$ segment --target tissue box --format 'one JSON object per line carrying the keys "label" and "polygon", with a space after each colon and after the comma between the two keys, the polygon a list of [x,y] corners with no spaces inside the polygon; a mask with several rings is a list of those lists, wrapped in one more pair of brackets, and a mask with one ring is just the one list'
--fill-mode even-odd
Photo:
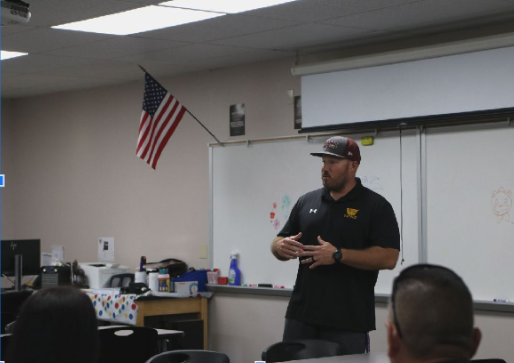
{"label": "tissue box", "polygon": [[196,281],[181,281],[177,282],[174,282],[174,285],[175,293],[195,295],[198,293],[198,282]]}

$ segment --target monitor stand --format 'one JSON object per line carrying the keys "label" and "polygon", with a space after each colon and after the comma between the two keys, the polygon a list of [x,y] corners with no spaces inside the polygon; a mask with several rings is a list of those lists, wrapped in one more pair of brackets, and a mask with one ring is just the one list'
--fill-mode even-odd
{"label": "monitor stand", "polygon": [[22,255],[15,255],[15,280],[14,289],[15,291],[19,291],[21,290],[22,282],[21,284],[22,278],[22,269],[23,259]]}

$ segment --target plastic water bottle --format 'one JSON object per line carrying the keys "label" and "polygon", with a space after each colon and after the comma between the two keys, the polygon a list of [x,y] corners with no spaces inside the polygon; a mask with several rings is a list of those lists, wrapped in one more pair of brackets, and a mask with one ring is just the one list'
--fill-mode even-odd
{"label": "plastic water bottle", "polygon": [[228,279],[228,284],[230,285],[234,285],[238,286],[241,285],[241,273],[237,265],[237,261],[238,255],[233,253],[230,257],[231,261],[229,270]]}

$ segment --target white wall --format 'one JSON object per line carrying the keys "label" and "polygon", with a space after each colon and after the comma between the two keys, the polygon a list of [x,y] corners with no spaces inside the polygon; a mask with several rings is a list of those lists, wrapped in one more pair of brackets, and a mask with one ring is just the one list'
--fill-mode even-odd
{"label": "white wall", "polygon": [[[41,238],[45,252],[54,244],[64,245],[66,260],[92,261],[97,259],[96,241],[98,237],[116,237],[116,262],[135,267],[141,255],[146,255],[150,261],[172,256],[183,259],[192,267],[208,267],[208,261],[199,259],[199,247],[209,242],[208,143],[215,141],[193,120],[186,115],[167,146],[155,171],[134,155],[142,101],[143,81],[121,86],[23,99],[2,103],[2,172],[6,174],[7,187],[2,192],[2,238]],[[289,88],[300,94],[300,80],[292,77],[290,72],[291,60],[193,74],[159,81],[198,117],[221,140],[229,140],[229,105],[237,103],[246,103],[246,138],[263,138],[295,134],[293,123],[293,105],[288,103],[286,92]],[[259,359],[261,350],[281,337],[287,298],[244,296],[219,293],[210,300],[210,349],[226,352],[233,362],[252,362]],[[514,333],[514,318],[510,314],[479,315],[477,321],[486,335],[479,356],[499,356],[514,362],[514,355],[509,350]],[[371,334],[373,351],[385,350],[386,345],[383,324],[386,314],[382,306],[377,311],[377,332]]]}

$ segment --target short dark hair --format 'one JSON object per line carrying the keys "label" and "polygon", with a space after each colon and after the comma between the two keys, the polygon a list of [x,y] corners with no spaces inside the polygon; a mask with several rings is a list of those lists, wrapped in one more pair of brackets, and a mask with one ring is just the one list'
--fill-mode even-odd
{"label": "short dark hair", "polygon": [[99,345],[96,314],[91,301],[87,295],[75,287],[69,286],[65,287],[54,287],[41,290],[32,295],[24,304],[15,325],[13,334],[8,349],[8,362],[17,363],[51,363],[93,363],[97,361]]}
{"label": "short dark hair", "polygon": [[474,327],[472,295],[463,280],[451,270],[444,267],[427,264],[423,265],[416,265],[406,269],[394,281],[392,299],[394,322],[406,348],[413,357],[422,358],[431,355],[443,355],[456,352],[468,353],[473,351],[473,331]]}

